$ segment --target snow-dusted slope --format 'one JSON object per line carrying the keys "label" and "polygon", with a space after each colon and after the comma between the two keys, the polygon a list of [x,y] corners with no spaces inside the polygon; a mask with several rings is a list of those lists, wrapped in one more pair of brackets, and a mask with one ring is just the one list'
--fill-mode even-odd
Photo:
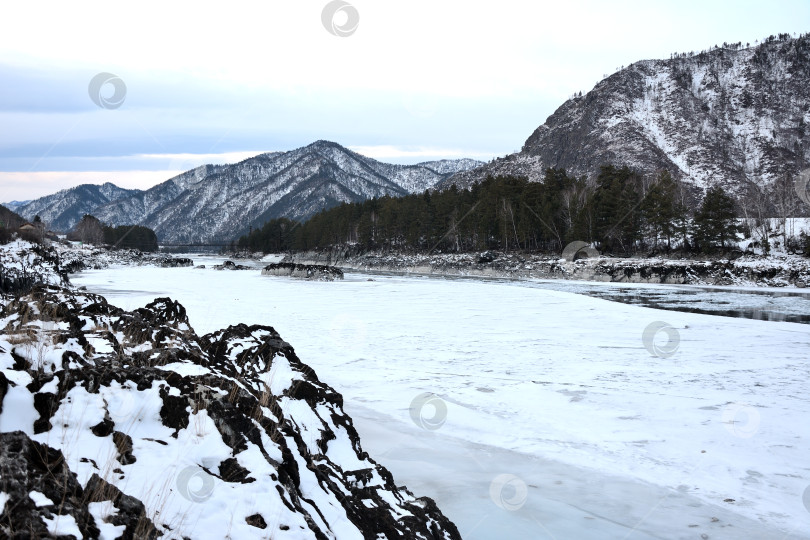
{"label": "snow-dusted slope", "polygon": [[30,221],[38,214],[53,230],[69,231],[86,214],[92,213],[101,206],[111,201],[141,194],[141,190],[126,190],[108,182],[102,185],[83,184],[74,188],[65,189],[54,194],[37,199],[17,207],[15,211]]}
{"label": "snow-dusted slope", "polygon": [[16,200],[1,204],[11,211],[15,211],[18,209],[22,206],[31,202],[30,200],[20,201]]}
{"label": "snow-dusted slope", "polygon": [[664,168],[702,190],[718,183],[739,197],[752,185],[767,186],[784,173],[794,174],[810,163],[810,34],[794,39],[784,36],[754,47],[732,46],[666,60],[646,60],[637,62],[603,80],[585,95],[568,100],[527,139],[521,151],[468,172],[462,172],[441,184],[467,186],[489,174],[518,174],[540,181],[547,167],[561,167],[576,175],[593,175],[604,164],[629,165],[649,174]]}
{"label": "snow-dusted slope", "polygon": [[[182,305],[162,297],[137,310],[125,311],[108,304],[103,297],[55,285],[38,286],[22,297],[0,296],[0,537],[64,535],[88,538],[208,538],[345,539],[389,538],[460,539],[458,532],[429,498],[417,498],[364,452],[351,420],[342,410],[342,396],[320,380],[271,326],[239,324],[199,337],[191,327]],[[34,265],[48,275],[49,262],[42,259]],[[23,244],[2,247],[2,251],[26,249]]]}
{"label": "snow-dusted slope", "polygon": [[110,224],[140,224],[154,229],[161,241],[167,243],[228,242],[274,217],[306,218],[323,209],[344,202],[358,201],[387,195],[397,196],[424,191],[452,174],[478,166],[480,162],[468,159],[437,161],[413,165],[386,164],[361,155],[329,141],[318,141],[305,147],[287,152],[266,153],[232,165],[206,165],[186,172],[146,191],[132,191],[113,197],[86,196],[84,192],[97,186],[82,186],[35,201],[20,208],[20,212],[30,219],[37,212],[56,229],[70,229],[87,212]]}
{"label": "snow-dusted slope", "polygon": [[11,230],[14,230],[26,223],[24,219],[12,210],[5,206],[0,205],[0,228],[4,227]]}

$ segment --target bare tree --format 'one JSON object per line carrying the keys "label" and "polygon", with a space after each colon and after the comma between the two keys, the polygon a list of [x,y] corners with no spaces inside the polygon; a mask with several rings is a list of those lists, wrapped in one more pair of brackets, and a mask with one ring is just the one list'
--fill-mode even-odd
{"label": "bare tree", "polygon": [[788,237],[792,237],[794,233],[792,218],[797,215],[800,207],[800,201],[795,192],[794,183],[793,179],[787,174],[781,174],[768,189],[766,198],[771,202],[782,229],[783,245],[787,247],[788,241]]}
{"label": "bare tree", "polygon": [[85,215],[82,219],[76,226],[72,232],[68,234],[68,239],[85,243],[96,244],[102,244],[104,241],[104,233],[103,228],[98,219],[91,215]]}

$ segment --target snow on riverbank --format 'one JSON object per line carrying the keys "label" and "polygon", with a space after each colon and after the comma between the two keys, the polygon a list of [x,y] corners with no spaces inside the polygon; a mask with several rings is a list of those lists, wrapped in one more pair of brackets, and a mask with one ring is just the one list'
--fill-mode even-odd
{"label": "snow on riverbank", "polygon": [[810,258],[781,253],[767,257],[747,255],[733,260],[724,259],[712,260],[668,259],[659,257],[639,258],[596,257],[569,262],[562,258],[533,254],[488,252],[484,255],[472,254],[413,254],[370,252],[356,253],[351,248],[336,248],[317,252],[294,253],[285,259],[295,263],[335,265],[344,269],[374,272],[393,272],[403,274],[546,279],[550,278],[587,280],[604,282],[784,287],[791,286],[804,288],[810,285]]}
{"label": "snow on riverbank", "polygon": [[[193,331],[182,305],[162,297],[132,311],[123,311],[100,296],[71,287],[35,284],[26,292],[0,295],[0,537],[147,538],[289,538],[295,540],[337,538],[415,538],[453,540],[460,538],[456,528],[429,499],[415,496],[365,453],[351,419],[342,411],[343,398],[300,361],[291,346],[270,326],[237,324],[200,336]],[[19,252],[20,266],[51,278],[58,274],[54,252],[38,251],[33,259]],[[149,267],[129,267],[129,271],[144,272]]]}
{"label": "snow on riverbank", "polygon": [[[805,325],[747,320],[651,309],[511,283],[443,280],[348,274],[345,282],[308,283],[250,272],[226,273],[190,268],[165,269],[142,267],[82,272],[71,279],[126,309],[142,306],[156,296],[168,295],[185,305],[191,323],[200,334],[237,322],[270,324],[295,346],[297,354],[343,395],[367,450],[393,471],[397,480],[431,497],[458,526],[463,538],[703,538],[810,538],[810,510],[801,497],[810,484],[810,403],[805,392],[810,375],[810,335]],[[657,333],[648,351],[642,335],[657,320],[677,331],[677,341],[668,343],[666,331]]]}

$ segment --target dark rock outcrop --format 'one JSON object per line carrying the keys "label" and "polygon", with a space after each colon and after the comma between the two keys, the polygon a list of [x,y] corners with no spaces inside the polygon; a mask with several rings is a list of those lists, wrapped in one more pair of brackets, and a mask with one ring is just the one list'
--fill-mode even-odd
{"label": "dark rock outcrop", "polygon": [[166,268],[167,267],[175,268],[173,267],[188,267],[193,266],[193,260],[189,258],[168,257],[159,261],[159,266]]}
{"label": "dark rock outcrop", "polygon": [[218,265],[214,265],[213,268],[217,270],[248,270],[252,269],[252,267],[239,264],[232,262],[234,261],[226,260],[222,264]]}
{"label": "dark rock outcrop", "polygon": [[0,538],[75,538],[78,531],[82,538],[100,538],[99,526],[91,512],[88,504],[106,502],[117,510],[108,521],[114,525],[124,527],[121,537],[125,539],[157,537],[157,530],[146,515],[144,505],[135,499],[125,495],[118,489],[94,474],[83,489],[75,474],[69,468],[61,451],[33,440],[26,434],[20,431],[0,433],[0,491],[7,499],[0,515]]}
{"label": "dark rock outcrop", "polygon": [[344,275],[342,270],[334,266],[314,264],[299,264],[287,262],[269,264],[262,271],[262,275],[286,276],[304,279],[326,281],[332,281],[336,279],[343,279]]}
{"label": "dark rock outcrop", "polygon": [[[17,372],[14,379],[0,378],[0,415],[32,419],[29,425],[21,420],[25,433],[0,434],[0,492],[11,493],[0,521],[0,536],[12,536],[18,531],[33,531],[34,536],[48,535],[48,516],[71,516],[83,537],[97,538],[101,527],[125,527],[124,538],[154,537],[158,535],[193,538],[202,535],[244,537],[258,531],[290,531],[309,538],[326,539],[351,530],[365,538],[460,538],[457,530],[429,498],[419,498],[395,483],[390,473],[364,452],[351,420],[342,410],[343,398],[300,361],[292,347],[270,326],[240,324],[200,337],[192,329],[182,305],[167,298],[159,298],[143,308],[127,312],[111,305],[102,297],[53,285],[36,285],[29,294],[18,298],[4,297],[0,312],[7,325],[0,332],[0,368]],[[5,407],[10,391],[16,394],[15,403],[32,402],[31,409]],[[39,491],[56,504],[39,506],[27,494]],[[25,343],[43,344],[49,354],[40,355]],[[255,500],[255,505],[232,505],[233,500]],[[110,501],[106,506],[92,506],[98,501]]]}
{"label": "dark rock outcrop", "polygon": [[0,537],[47,537],[55,525],[51,524],[60,518],[64,521],[72,519],[84,537],[96,538],[100,534],[84,501],[84,492],[75,475],[69,469],[61,452],[55,449],[31,440],[24,432],[17,431],[8,433],[0,433],[0,492],[7,497],[0,519]]}

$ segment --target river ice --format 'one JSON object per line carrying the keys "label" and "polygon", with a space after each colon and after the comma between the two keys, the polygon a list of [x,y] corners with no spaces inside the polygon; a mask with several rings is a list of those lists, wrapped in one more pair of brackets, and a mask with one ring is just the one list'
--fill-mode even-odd
{"label": "river ice", "polygon": [[[85,271],[71,279],[125,309],[140,307],[157,296],[169,296],[183,303],[199,335],[238,322],[272,324],[320,378],[344,394],[346,410],[354,419],[365,449],[418,495],[432,496],[466,538],[678,538],[779,539],[810,538],[810,427],[810,326],[795,323],[752,320],[648,308],[525,283],[348,274],[343,282],[309,282],[261,275],[257,271],[218,271],[213,269],[131,267]],[[195,257],[195,264],[216,262]]]}

